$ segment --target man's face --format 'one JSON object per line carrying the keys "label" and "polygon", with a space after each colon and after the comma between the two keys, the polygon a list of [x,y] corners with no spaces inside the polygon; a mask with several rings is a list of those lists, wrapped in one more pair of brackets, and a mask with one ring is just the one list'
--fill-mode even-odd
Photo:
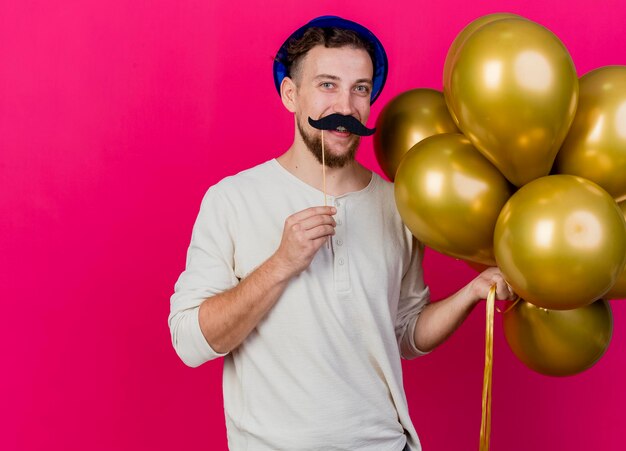
{"label": "man's face", "polygon": [[[365,50],[350,47],[326,48],[320,45],[311,49],[303,59],[295,81],[297,86],[295,112],[299,134],[309,150],[314,154],[321,164],[322,158],[321,131],[309,126],[308,117],[318,119],[333,113],[355,116],[364,125],[369,117],[373,70],[372,60]],[[325,164],[329,167],[341,167],[354,160],[360,137],[344,131],[324,130]]]}

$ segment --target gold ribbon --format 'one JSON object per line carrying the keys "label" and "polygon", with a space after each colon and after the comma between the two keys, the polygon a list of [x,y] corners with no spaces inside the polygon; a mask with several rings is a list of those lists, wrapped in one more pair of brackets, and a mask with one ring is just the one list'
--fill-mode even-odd
{"label": "gold ribbon", "polygon": [[512,310],[518,302],[520,302],[521,299],[518,295],[515,300],[515,301],[512,302],[510,306],[509,306],[504,310],[500,310],[500,308],[496,307],[496,310],[498,313],[505,314]]}
{"label": "gold ribbon", "polygon": [[482,406],[482,416],[479,451],[488,451],[489,449],[491,426],[491,400],[492,380],[493,358],[493,332],[495,305],[496,286],[492,285],[488,294],[486,302],[486,331],[485,354],[485,364],[483,385]]}

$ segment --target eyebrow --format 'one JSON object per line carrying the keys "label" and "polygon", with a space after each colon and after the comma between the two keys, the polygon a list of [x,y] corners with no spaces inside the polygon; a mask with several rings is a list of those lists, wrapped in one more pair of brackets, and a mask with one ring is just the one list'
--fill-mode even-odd
{"label": "eyebrow", "polygon": [[[326,74],[321,74],[314,77],[314,80],[325,79],[329,79],[339,81],[341,80],[340,77],[334,75]],[[355,84],[362,83],[367,83],[371,85],[373,85],[373,83],[372,79],[366,78],[362,78],[355,81]]]}

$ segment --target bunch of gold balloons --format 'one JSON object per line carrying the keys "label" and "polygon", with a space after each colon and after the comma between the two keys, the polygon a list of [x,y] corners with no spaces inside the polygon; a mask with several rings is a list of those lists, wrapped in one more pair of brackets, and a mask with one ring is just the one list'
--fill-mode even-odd
{"label": "bunch of gold balloons", "polygon": [[578,79],[572,59],[562,42],[543,26],[514,14],[502,13],[481,17],[470,24],[453,40],[444,64],[443,93],[430,89],[415,89],[401,94],[386,105],[378,118],[375,139],[376,156],[384,173],[395,182],[396,203],[403,220],[416,237],[431,248],[474,265],[498,265],[515,292],[523,299],[503,315],[506,339],[516,356],[527,366],[543,374],[563,376],[577,373],[591,367],[605,352],[610,341],[613,322],[608,299],[626,298],[626,66],[601,67]]}

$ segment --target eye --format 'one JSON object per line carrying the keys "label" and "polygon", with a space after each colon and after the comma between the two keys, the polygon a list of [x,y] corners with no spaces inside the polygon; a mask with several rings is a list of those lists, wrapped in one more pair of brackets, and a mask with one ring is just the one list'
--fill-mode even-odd
{"label": "eye", "polygon": [[370,87],[367,85],[358,85],[355,87],[355,91],[360,94],[365,94],[369,95],[370,93]]}
{"label": "eye", "polygon": [[322,82],[321,84],[320,82],[320,87],[324,88],[325,89],[330,89],[334,88],[334,83],[330,82]]}

